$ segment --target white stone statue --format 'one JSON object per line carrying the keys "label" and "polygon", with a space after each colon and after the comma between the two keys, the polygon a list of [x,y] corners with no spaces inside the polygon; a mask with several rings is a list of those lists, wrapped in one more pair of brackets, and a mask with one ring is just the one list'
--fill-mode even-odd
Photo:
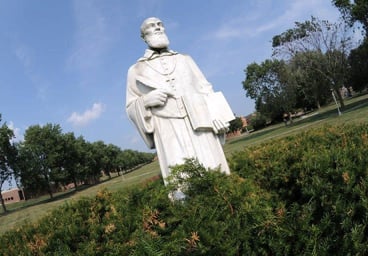
{"label": "white stone statue", "polygon": [[167,184],[166,178],[170,175],[170,167],[184,162],[186,158],[195,158],[207,168],[215,168],[220,167],[222,172],[229,174],[230,172],[222,147],[230,121],[235,118],[228,104],[220,92],[215,93],[211,86],[190,56],[181,54],[168,49],[169,43],[162,21],[157,18],[152,17],[145,20],[141,26],[141,36],[148,45],[144,55],[133,65],[129,68],[127,76],[126,106],[127,114],[134,124],[148,147],[152,149],[156,149],[162,174],[165,184]]}

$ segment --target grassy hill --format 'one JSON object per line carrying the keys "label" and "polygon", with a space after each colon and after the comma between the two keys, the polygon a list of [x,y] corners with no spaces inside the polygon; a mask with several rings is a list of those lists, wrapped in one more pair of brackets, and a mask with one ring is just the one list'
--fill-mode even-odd
{"label": "grassy hill", "polygon": [[[160,174],[158,163],[154,162],[126,175],[113,178],[93,187],[89,187],[79,191],[73,191],[57,194],[53,200],[50,200],[46,197],[15,204],[8,206],[10,212],[0,216],[0,235],[10,229],[17,228],[26,223],[33,223],[45,216],[53,210],[59,207],[82,199],[86,197],[94,197],[98,192],[105,188],[112,192],[119,191],[123,191],[154,177]],[[233,138],[228,141],[224,148],[226,155],[229,157],[235,153],[251,146],[254,146],[264,142],[271,143],[275,139],[291,135],[299,134],[303,131],[327,125],[351,124],[368,123],[368,95],[351,98],[346,101],[346,107],[340,117],[337,113],[336,106],[332,105],[308,114],[302,118],[295,119],[293,125],[289,126],[282,124],[274,125],[259,131],[249,134],[244,134],[239,137]]]}

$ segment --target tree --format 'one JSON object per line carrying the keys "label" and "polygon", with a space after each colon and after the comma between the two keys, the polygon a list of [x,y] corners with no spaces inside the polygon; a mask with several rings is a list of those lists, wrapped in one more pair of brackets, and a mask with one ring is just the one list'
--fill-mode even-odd
{"label": "tree", "polygon": [[106,160],[104,163],[104,169],[109,173],[117,171],[117,172],[119,176],[119,169],[118,156],[121,150],[120,148],[112,144],[108,144],[105,149],[105,154]]}
{"label": "tree", "polygon": [[[94,184],[98,178],[95,179],[95,174],[94,176],[93,170],[90,169],[90,165],[89,163],[93,161],[91,157],[90,147],[91,149],[91,143],[84,141],[86,140],[82,137],[84,136],[80,136],[74,140],[74,145],[76,152],[76,159],[77,157],[76,166],[76,179],[81,182],[85,184],[89,183],[90,179],[94,181]],[[76,185],[76,189],[78,188]]]}
{"label": "tree", "polygon": [[75,188],[78,189],[78,183],[82,177],[83,169],[80,163],[83,161],[82,156],[83,153],[80,147],[81,145],[79,141],[75,138],[74,133],[67,133],[61,135],[62,150],[60,153],[61,162],[61,166],[59,166],[59,170],[58,172],[59,176],[59,180],[65,184],[73,183]]}
{"label": "tree", "polygon": [[59,125],[46,124],[46,125],[42,127],[38,125],[30,126],[25,132],[23,145],[21,145],[21,151],[23,154],[23,161],[26,161],[31,164],[29,166],[25,165],[22,171],[24,175],[21,174],[21,181],[24,186],[31,185],[28,179],[30,176],[37,177],[39,185],[48,192],[51,198],[53,198],[53,186],[57,188],[58,182],[63,181],[60,176],[60,172],[63,162],[62,155],[63,157],[63,145],[61,129]]}
{"label": "tree", "polygon": [[365,36],[368,36],[368,0],[332,0],[332,3],[338,8],[342,15],[345,20],[352,26],[355,22],[360,22],[363,26],[364,31],[365,29]]}
{"label": "tree", "polygon": [[100,156],[98,150],[98,149],[95,145],[95,144],[85,141],[81,136],[79,139],[78,137],[78,142],[79,146],[78,147],[81,154],[81,160],[80,164],[83,169],[82,174],[83,172],[83,182],[86,184],[94,184],[98,182],[101,175],[101,166],[99,158]]}
{"label": "tree", "polygon": [[144,152],[140,152],[129,149],[127,149],[119,152],[117,159],[118,169],[124,173],[132,170],[136,167],[142,164],[151,162],[154,158],[156,154]]}
{"label": "tree", "polygon": [[324,54],[319,51],[309,51],[307,52],[301,52],[294,55],[289,64],[291,72],[294,77],[296,81],[297,87],[297,103],[296,107],[306,109],[318,107],[319,108],[323,105],[328,102],[331,97],[329,82],[326,77],[321,75],[321,72],[325,69],[326,57]]}
{"label": "tree", "polygon": [[295,23],[295,28],[286,31],[279,35],[274,36],[272,42],[274,56],[284,57],[289,60],[301,53],[312,52],[321,53],[323,57],[323,65],[317,68],[307,58],[303,64],[304,68],[307,67],[312,70],[319,73],[319,77],[327,82],[329,87],[334,91],[338,98],[342,107],[345,105],[342,96],[341,98],[340,90],[347,81],[348,73],[348,65],[347,58],[348,54],[353,47],[353,42],[350,29],[342,22],[336,23],[332,23],[312,17],[310,21],[306,21],[302,23],[298,22]]}
{"label": "tree", "polygon": [[360,46],[350,52],[349,58],[348,58],[350,66],[349,71],[348,85],[351,85],[353,89],[357,91],[361,91],[367,87],[368,85],[368,71],[367,73],[368,67],[368,38],[366,38]]}
{"label": "tree", "polygon": [[30,148],[25,146],[24,142],[16,144],[18,152],[17,162],[15,170],[15,174],[16,178],[21,184],[25,191],[28,199],[43,193],[48,189],[45,189],[49,186],[48,181],[43,178],[40,172],[42,169],[42,163],[39,159],[37,154]]}
{"label": "tree", "polygon": [[247,96],[255,100],[256,104],[256,110],[264,117],[268,118],[272,121],[281,120],[283,113],[292,111],[296,100],[295,83],[290,75],[286,63],[282,60],[273,59],[271,60],[268,59],[261,63],[262,64],[253,63],[247,66],[245,79],[242,83]]}
{"label": "tree", "polygon": [[[14,135],[13,131],[9,128],[6,123],[3,123],[0,128],[0,199],[3,210],[5,213],[7,210],[1,193],[3,184],[13,176],[13,167],[15,163],[16,153],[17,155],[15,146],[11,143],[11,139],[13,139]],[[2,120],[0,113],[0,124]]]}
{"label": "tree", "polygon": [[[142,160],[140,156],[140,153],[137,151],[129,149],[122,151],[122,155],[123,154],[121,157],[126,161],[124,161],[126,165],[125,166],[126,170],[131,170],[141,164],[149,161],[147,156],[152,156],[152,154],[145,154],[144,160],[142,163]],[[152,157],[151,158],[152,160]]]}
{"label": "tree", "polygon": [[236,117],[234,120],[230,121],[229,131],[228,131],[229,133],[236,132],[242,129],[243,127],[243,122],[241,118],[240,117]]}
{"label": "tree", "polygon": [[108,165],[109,157],[108,159],[106,148],[107,148],[106,144],[102,141],[99,141],[92,143],[93,147],[93,158],[95,159],[96,167],[101,173],[102,171],[111,178],[111,175],[109,171]]}
{"label": "tree", "polygon": [[266,127],[268,121],[267,118],[260,113],[259,112],[255,112],[250,119],[250,123],[254,130],[258,130]]}

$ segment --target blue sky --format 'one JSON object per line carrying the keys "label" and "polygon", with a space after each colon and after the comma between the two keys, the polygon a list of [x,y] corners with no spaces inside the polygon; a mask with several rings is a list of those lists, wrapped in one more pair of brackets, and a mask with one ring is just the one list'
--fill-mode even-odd
{"label": "blue sky", "polygon": [[271,57],[271,41],[272,37],[294,26],[294,22],[308,20],[312,15],[335,22],[340,14],[329,0],[188,0],[184,1],[146,0],[131,1],[125,0],[64,0],[60,1],[34,0],[0,0],[0,112],[4,121],[15,131],[18,140],[22,140],[24,132],[31,125],[59,124],[64,132],[73,132],[77,136],[81,135],[88,141],[93,142],[99,140],[116,145],[124,149],[148,151],[132,124],[127,118],[125,110],[125,87],[127,70],[143,53],[147,45],[140,39],[139,28],[145,18],[153,16],[159,17],[164,23],[170,40],[170,48],[179,52],[191,55],[215,89],[223,92],[237,116],[251,114],[254,110],[254,102],[246,97],[241,82],[245,79],[244,69],[252,62],[259,62]]}

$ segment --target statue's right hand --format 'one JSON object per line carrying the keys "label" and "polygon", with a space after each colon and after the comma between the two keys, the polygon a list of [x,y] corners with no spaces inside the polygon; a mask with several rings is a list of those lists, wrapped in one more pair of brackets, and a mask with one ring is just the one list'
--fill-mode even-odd
{"label": "statue's right hand", "polygon": [[168,93],[160,89],[156,89],[143,96],[143,100],[145,107],[153,107],[162,106],[166,103],[168,95]]}

